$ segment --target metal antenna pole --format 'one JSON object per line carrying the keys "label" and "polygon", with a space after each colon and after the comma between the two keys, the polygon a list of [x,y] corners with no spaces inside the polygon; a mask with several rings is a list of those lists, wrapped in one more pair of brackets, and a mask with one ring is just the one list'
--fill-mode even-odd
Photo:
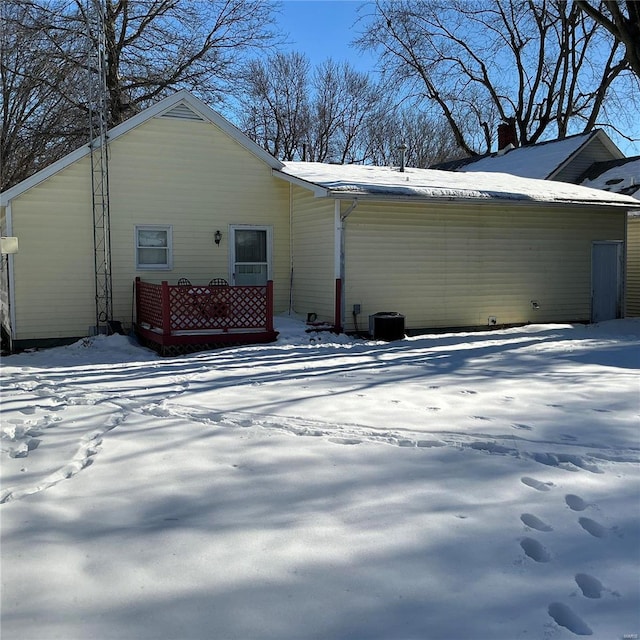
{"label": "metal antenna pole", "polygon": [[107,134],[108,124],[108,110],[106,72],[105,10],[101,0],[88,0],[86,6],[88,38],[90,43],[88,66],[89,125],[93,222],[94,238],[96,333],[109,333],[109,323],[112,319],[112,288],[110,224],[109,184]]}

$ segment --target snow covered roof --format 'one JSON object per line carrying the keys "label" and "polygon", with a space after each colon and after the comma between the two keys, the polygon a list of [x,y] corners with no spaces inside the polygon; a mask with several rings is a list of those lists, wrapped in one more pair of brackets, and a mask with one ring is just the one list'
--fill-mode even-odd
{"label": "snow covered roof", "polygon": [[640,156],[639,156],[608,162],[595,163],[585,174],[580,183],[584,186],[632,196],[640,201]]}
{"label": "snow covered roof", "polygon": [[574,135],[558,140],[547,141],[527,146],[515,148],[505,151],[489,154],[477,159],[469,158],[442,164],[435,167],[453,171],[492,172],[507,173],[518,176],[541,179],[553,179],[554,175],[583,148],[594,139],[598,138],[604,145],[610,149],[613,157],[622,157],[622,154],[603,131],[598,129],[587,133]]}
{"label": "snow covered roof", "polygon": [[404,173],[392,168],[361,165],[340,165],[300,162],[286,162],[281,170],[273,171],[275,175],[312,191],[318,197],[350,198],[363,197],[375,199],[440,200],[467,200],[484,201],[495,200],[582,204],[600,204],[633,208],[639,204],[633,198],[572,184],[519,177],[503,173],[455,172],[427,169],[407,168]]}

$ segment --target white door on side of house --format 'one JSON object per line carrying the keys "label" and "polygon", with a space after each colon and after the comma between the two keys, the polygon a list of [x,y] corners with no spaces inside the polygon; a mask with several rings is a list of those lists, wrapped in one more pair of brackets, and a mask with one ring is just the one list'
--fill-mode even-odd
{"label": "white door on side of house", "polygon": [[272,278],[272,228],[268,226],[232,225],[230,229],[231,240],[230,245],[230,271],[232,275],[232,284],[239,285],[266,285],[267,281]]}
{"label": "white door on side of house", "polygon": [[599,322],[622,317],[623,245],[622,241],[596,241],[592,245],[592,322]]}

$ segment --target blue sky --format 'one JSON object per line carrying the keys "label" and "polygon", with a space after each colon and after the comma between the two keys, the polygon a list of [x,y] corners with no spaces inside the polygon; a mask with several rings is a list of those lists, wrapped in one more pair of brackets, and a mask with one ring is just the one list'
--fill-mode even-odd
{"label": "blue sky", "polygon": [[[282,0],[278,23],[283,32],[288,33],[289,45],[284,49],[305,53],[313,66],[321,63],[331,56],[336,61],[346,60],[359,71],[373,72],[375,67],[375,57],[370,54],[358,51],[350,45],[352,41],[357,35],[357,19],[368,11],[363,0]],[[640,155],[640,141],[632,144],[612,135],[616,143],[627,156]],[[640,138],[640,126],[634,134]]]}
{"label": "blue sky", "polygon": [[281,29],[289,35],[289,49],[307,54],[313,66],[321,63],[330,57],[337,61],[348,60],[352,66],[361,71],[372,71],[375,64],[375,58],[369,54],[364,54],[349,45],[357,33],[355,24],[361,14],[357,9],[364,4],[359,0],[286,0],[282,3],[278,22]]}

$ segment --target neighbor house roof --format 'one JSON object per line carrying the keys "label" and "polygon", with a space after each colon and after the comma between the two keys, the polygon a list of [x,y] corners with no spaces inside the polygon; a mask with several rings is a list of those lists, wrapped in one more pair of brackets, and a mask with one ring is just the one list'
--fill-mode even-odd
{"label": "neighbor house roof", "polygon": [[519,177],[507,174],[474,172],[470,173],[408,168],[403,172],[395,169],[362,165],[338,165],[302,162],[285,162],[283,168],[273,173],[277,176],[310,190],[318,197],[350,198],[359,197],[374,199],[427,200],[466,200],[485,201],[492,200],[578,204],[600,204],[633,208],[639,204],[633,198],[568,183],[554,182]]}
{"label": "neighbor house roof", "polygon": [[561,139],[542,142],[535,144],[496,152],[479,157],[466,158],[436,165],[432,168],[454,171],[491,172],[508,173],[515,176],[543,179],[551,179],[583,149],[597,139],[608,148],[613,158],[622,158],[623,154],[613,143],[603,130],[597,129],[588,133],[578,134]]}
{"label": "neighbor house roof", "polygon": [[580,185],[632,196],[640,200],[640,156],[635,156],[630,158],[594,163],[583,175],[579,181]]}
{"label": "neighbor house roof", "polygon": [[[282,164],[248,137],[222,116],[186,90],[180,90],[139,113],[108,131],[107,135],[109,144],[129,131],[155,117],[166,115],[183,119],[202,119],[210,122],[218,127],[238,143],[273,168],[280,168]],[[89,143],[79,148],[14,186],[0,194],[0,206],[6,206],[10,200],[82,158],[90,154]]]}

